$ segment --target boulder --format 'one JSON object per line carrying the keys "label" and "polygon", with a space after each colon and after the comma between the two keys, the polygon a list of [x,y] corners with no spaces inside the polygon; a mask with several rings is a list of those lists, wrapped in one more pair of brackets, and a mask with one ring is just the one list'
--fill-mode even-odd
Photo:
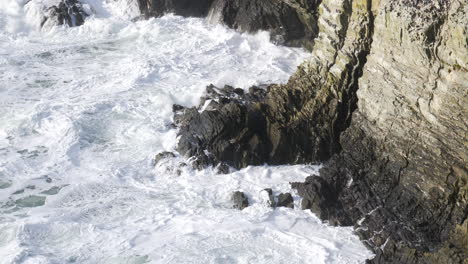
{"label": "boulder", "polygon": [[282,193],[278,195],[277,200],[276,207],[285,207],[293,209],[294,207],[294,201],[290,193]]}
{"label": "boulder", "polygon": [[233,192],[231,196],[231,200],[233,204],[233,208],[241,210],[249,206],[248,198],[247,198],[243,192],[237,191],[235,192]]}

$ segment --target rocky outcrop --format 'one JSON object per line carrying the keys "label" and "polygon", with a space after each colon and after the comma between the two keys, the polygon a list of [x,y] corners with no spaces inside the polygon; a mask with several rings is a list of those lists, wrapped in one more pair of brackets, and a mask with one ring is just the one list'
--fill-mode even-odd
{"label": "rocky outcrop", "polygon": [[262,30],[266,30],[271,33],[272,39],[275,43],[292,46],[302,46],[310,49],[313,45],[313,40],[316,36],[318,32],[317,23],[317,7],[320,2],[319,0],[208,0],[139,0],[140,11],[147,17],[154,16],[158,17],[168,13],[173,13],[177,15],[199,17],[208,17],[212,22],[221,23],[243,32],[256,32]]}
{"label": "rocky outcrop", "polygon": [[49,25],[67,25],[71,27],[78,26],[82,25],[86,17],[90,15],[84,11],[82,4],[76,0],[62,0],[59,4],[49,7],[47,13],[42,21],[41,26],[42,27]]}
{"label": "rocky outcrop", "polygon": [[467,159],[468,73],[467,13],[468,5],[462,1],[382,0],[325,0],[318,6],[316,18],[318,33],[313,42],[312,59],[304,63],[285,85],[269,85],[262,87],[253,87],[247,92],[229,87],[222,88],[210,87],[200,107],[187,109],[179,108],[175,116],[181,138],[178,149],[182,154],[196,157],[205,166],[224,162],[238,168],[253,164],[279,164],[327,161],[319,176],[310,177],[303,183],[291,184],[303,198],[301,207],[315,211],[320,218],[336,225],[354,225],[358,234],[377,255],[370,263],[466,263],[467,255],[468,178]]}
{"label": "rocky outcrop", "polygon": [[280,193],[277,198],[277,201],[276,206],[279,207],[285,207],[293,209],[294,207],[294,201],[292,195],[289,193]]}
{"label": "rocky outcrop", "polygon": [[[248,165],[300,163],[315,161],[325,161],[340,150],[339,135],[349,125],[352,113],[356,107],[357,80],[360,76],[372,41],[373,17],[370,6],[366,1],[354,2],[352,7],[348,1],[331,1],[328,6],[322,4],[319,9],[322,15],[318,21],[322,33],[315,41],[312,59],[301,66],[286,85],[272,85],[261,87],[251,87],[248,93],[229,87],[221,89],[211,86],[207,88],[207,94],[198,108],[180,109],[175,114],[175,124],[180,127],[179,133],[181,137],[177,150],[184,155],[195,156],[207,166],[223,161],[236,168],[244,167]],[[329,26],[332,20],[339,26],[333,27]],[[338,15],[330,10],[341,10]]]}
{"label": "rocky outcrop", "polygon": [[173,13],[176,15],[184,16],[201,17],[205,17],[208,13],[213,0],[138,0],[141,13],[148,17],[154,16],[158,17],[163,15],[167,13]]}

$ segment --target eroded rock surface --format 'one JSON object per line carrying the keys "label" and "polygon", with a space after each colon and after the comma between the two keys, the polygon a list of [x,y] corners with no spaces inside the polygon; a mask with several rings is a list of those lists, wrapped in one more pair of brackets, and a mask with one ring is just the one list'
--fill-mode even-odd
{"label": "eroded rock surface", "polygon": [[467,256],[468,176],[468,129],[466,119],[468,115],[468,63],[467,22],[468,4],[462,1],[376,0],[323,0],[316,9],[317,37],[313,40],[312,58],[303,64],[285,85],[269,85],[244,93],[231,87],[220,88],[210,87],[200,107],[188,109],[180,108],[174,116],[181,138],[178,150],[183,154],[197,157],[204,166],[225,162],[236,168],[266,163],[279,164],[327,161],[319,177],[310,177],[303,183],[291,184],[303,198],[302,207],[316,212],[321,219],[340,225],[354,225],[358,233],[377,255],[370,263],[466,263]]}

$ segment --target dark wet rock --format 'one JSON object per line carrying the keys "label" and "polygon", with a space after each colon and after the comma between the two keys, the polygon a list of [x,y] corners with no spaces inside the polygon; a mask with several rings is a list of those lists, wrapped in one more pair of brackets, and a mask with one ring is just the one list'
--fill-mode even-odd
{"label": "dark wet rock", "polygon": [[15,203],[18,207],[36,207],[45,205],[46,197],[43,196],[31,195],[23,198],[21,198],[16,200]]}
{"label": "dark wet rock", "polygon": [[233,193],[231,197],[231,200],[233,204],[233,208],[241,210],[249,206],[248,198],[247,198],[243,192],[237,191]]}
{"label": "dark wet rock", "polygon": [[302,198],[302,205],[333,225],[355,226],[357,233],[377,255],[370,263],[463,263],[467,259],[468,171],[466,146],[468,131],[466,122],[468,99],[466,84],[468,64],[466,37],[466,20],[467,6],[459,2],[390,0],[372,1],[323,0],[318,8],[317,17],[320,33],[313,43],[312,58],[304,63],[285,85],[270,85],[265,89],[254,87],[247,94],[230,87],[218,88],[209,86],[200,106],[193,108],[180,108],[175,114],[175,124],[180,127],[179,134],[181,138],[178,148],[181,154],[200,158],[199,167],[225,162],[235,168],[265,164],[288,164],[327,161],[317,177],[308,177],[304,183],[291,183]]}
{"label": "dark wet rock", "polygon": [[177,157],[176,156],[174,153],[165,151],[160,153],[159,153],[155,156],[154,163],[156,166],[161,160],[165,159]]}
{"label": "dark wet rock", "polygon": [[34,185],[29,185],[25,187],[28,189],[33,190],[37,187]]}
{"label": "dark wet rock", "polygon": [[174,104],[172,108],[172,109],[174,113],[180,111],[184,110],[186,108],[182,106],[177,104]]}
{"label": "dark wet rock", "polygon": [[210,11],[210,19],[215,20],[235,29],[250,32],[256,32],[262,30],[266,30],[270,32],[275,43],[292,46],[307,46],[310,48],[313,41],[318,32],[318,30],[315,11],[318,5],[317,1],[278,1],[256,0],[215,0]]}
{"label": "dark wet rock", "polygon": [[277,200],[276,207],[283,207],[294,208],[294,202],[293,198],[290,193],[282,193],[278,195]]}
{"label": "dark wet rock", "polygon": [[266,30],[271,32],[272,40],[277,43],[292,46],[302,46],[308,48],[313,47],[313,40],[317,35],[318,31],[317,20],[317,8],[320,2],[317,0],[280,0],[276,1],[266,0],[200,0],[196,1],[190,0],[139,0],[140,11],[147,17],[156,16],[161,16],[167,13],[172,13],[183,16],[204,17],[208,16],[209,19],[214,22],[219,22],[237,30],[247,32],[256,32],[262,30]]}
{"label": "dark wet rock", "polygon": [[322,220],[327,220],[334,225],[349,225],[353,222],[344,215],[338,212],[342,212],[341,204],[336,201],[336,192],[330,184],[321,177],[315,176],[309,176],[304,183],[291,183],[292,188],[297,189],[298,193],[302,198],[301,207],[303,210],[310,209]]}
{"label": "dark wet rock", "polygon": [[184,16],[197,17],[203,17],[207,16],[208,12],[213,0],[138,0],[141,13],[147,17],[155,16],[158,17],[168,13],[172,13],[176,15]]}
{"label": "dark wet rock", "polygon": [[42,27],[47,24],[52,25],[67,25],[71,27],[78,26],[82,25],[84,23],[85,19],[88,15],[83,8],[82,4],[77,0],[63,0],[57,5],[51,6],[48,11],[44,19],[41,24]]}
{"label": "dark wet rock", "polygon": [[217,173],[222,174],[229,174],[230,172],[230,168],[226,163],[222,162],[223,163],[219,163],[216,167],[216,169]]}

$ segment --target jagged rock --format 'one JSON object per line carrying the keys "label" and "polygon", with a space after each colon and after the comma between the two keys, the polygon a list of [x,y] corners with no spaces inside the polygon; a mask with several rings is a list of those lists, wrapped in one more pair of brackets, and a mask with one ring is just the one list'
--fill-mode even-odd
{"label": "jagged rock", "polygon": [[276,207],[283,207],[294,208],[294,201],[290,193],[282,193],[278,195],[277,200]]}
{"label": "jagged rock", "polygon": [[277,1],[255,0],[215,0],[210,10],[209,19],[221,22],[230,27],[238,30],[250,32],[256,32],[260,30],[269,30],[275,43],[293,46],[305,46],[310,48],[318,31],[315,14],[317,4],[316,1]]}
{"label": "jagged rock", "polygon": [[310,209],[322,220],[328,220],[331,225],[349,225],[353,222],[343,214],[340,214],[343,210],[337,200],[335,191],[331,185],[321,177],[315,176],[309,176],[304,183],[291,183],[292,188],[297,189],[299,195],[303,198],[301,202],[301,207],[303,210]]}
{"label": "jagged rock", "polygon": [[468,258],[466,223],[468,212],[467,125],[465,120],[468,115],[468,91],[466,83],[468,71],[468,44],[466,38],[468,5],[458,1],[376,0],[323,0],[317,8],[316,20],[319,33],[313,42],[312,58],[304,63],[285,85],[270,85],[256,93],[234,93],[232,86],[221,89],[209,87],[206,97],[199,107],[178,110],[175,117],[181,138],[178,148],[182,154],[198,157],[206,157],[206,163],[225,162],[238,169],[249,165],[299,163],[328,160],[318,177],[308,177],[306,182],[291,184],[303,198],[302,207],[310,209],[332,224],[354,225],[358,234],[377,255],[370,263],[461,263]]}
{"label": "jagged rock", "polygon": [[[467,40],[459,32],[466,32],[466,22],[460,22],[468,7],[456,2],[450,4],[446,1],[382,1],[375,10],[374,32],[371,52],[363,69],[363,76],[359,79],[358,108],[353,114],[350,126],[341,136],[342,151],[331,159],[320,172],[324,185],[328,185],[333,195],[328,198],[319,198],[319,202],[306,205],[317,213],[327,210],[328,216],[322,219],[334,219],[341,224],[355,224],[358,233],[378,255],[368,263],[462,263],[467,259],[466,234],[454,235],[453,230],[458,230],[466,222],[468,173],[466,168],[467,152],[462,142],[467,142],[467,125],[458,117],[467,116],[467,88],[462,80],[467,78]],[[309,193],[314,193],[316,188],[306,182],[295,186],[307,201]],[[331,207],[326,201],[333,201]]]}
{"label": "jagged rock", "polygon": [[[365,2],[356,4],[353,15],[344,13],[338,16],[327,7],[320,5],[322,15],[319,19],[319,26],[325,33],[316,39],[312,59],[304,63],[285,85],[268,85],[266,90],[251,88],[251,92],[242,95],[234,94],[231,86],[221,89],[211,86],[207,88],[207,98],[213,99],[207,104],[203,99],[199,107],[187,109],[178,112],[175,117],[176,123],[180,128],[179,132],[180,138],[178,149],[181,154],[192,156],[202,156],[207,150],[211,155],[210,160],[216,163],[223,161],[236,168],[244,167],[248,165],[301,163],[327,160],[341,149],[339,138],[341,132],[349,126],[352,112],[356,109],[358,81],[372,41],[373,17]],[[350,32],[340,31],[330,31],[328,24],[331,20],[338,23],[341,28],[348,28]],[[333,2],[334,9],[339,8],[343,9],[350,8],[346,0],[341,3]],[[333,38],[333,45],[329,44]]]}
{"label": "jagged rock", "polygon": [[200,0],[196,1],[190,0],[139,0],[140,11],[146,16],[159,16],[169,13],[185,16],[204,17],[208,16],[209,19],[214,22],[220,22],[230,27],[240,31],[255,32],[262,30],[266,30],[271,32],[272,38],[275,43],[293,46],[302,46],[310,49],[313,45],[313,40],[316,36],[318,32],[316,17],[317,17],[316,11],[320,0],[279,0],[275,1],[267,0]]}
{"label": "jagged rock", "polygon": [[155,156],[154,163],[156,166],[161,160],[165,159],[177,157],[176,156],[174,153],[166,151],[159,153]]}
{"label": "jagged rock", "polygon": [[216,167],[216,169],[217,173],[222,174],[226,174],[230,173],[230,168],[226,163],[222,162],[223,163],[219,163]]}
{"label": "jagged rock", "polygon": [[148,17],[153,16],[159,17],[167,13],[174,13],[175,15],[186,16],[199,17],[203,17],[207,16],[208,12],[213,0],[138,0],[141,13]]}
{"label": "jagged rock", "polygon": [[58,5],[49,7],[48,11],[41,24],[41,27],[43,27],[47,24],[48,25],[67,25],[71,27],[83,25],[85,19],[88,15],[83,8],[82,4],[77,0],[62,0]]}
{"label": "jagged rock", "polygon": [[241,210],[249,206],[248,198],[247,198],[243,192],[237,191],[233,193],[231,197],[231,200],[233,204],[233,208]]}

